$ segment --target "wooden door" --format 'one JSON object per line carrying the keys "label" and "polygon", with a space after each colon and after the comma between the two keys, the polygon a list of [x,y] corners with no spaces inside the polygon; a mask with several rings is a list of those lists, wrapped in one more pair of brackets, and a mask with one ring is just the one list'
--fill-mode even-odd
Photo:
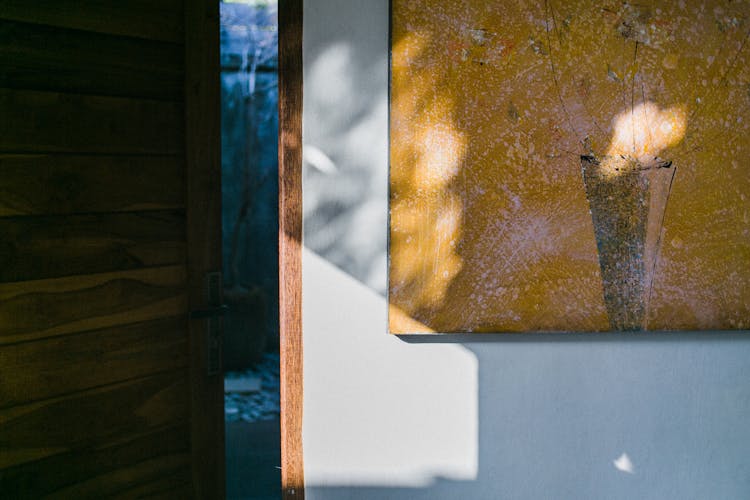
{"label": "wooden door", "polygon": [[224,494],[223,459],[223,383],[220,373],[208,374],[211,354],[208,339],[218,319],[191,318],[190,312],[206,309],[221,299],[206,296],[205,275],[221,270],[218,57],[218,0],[130,0],[124,3],[101,0],[0,0],[0,498],[106,498],[111,497],[222,498]]}

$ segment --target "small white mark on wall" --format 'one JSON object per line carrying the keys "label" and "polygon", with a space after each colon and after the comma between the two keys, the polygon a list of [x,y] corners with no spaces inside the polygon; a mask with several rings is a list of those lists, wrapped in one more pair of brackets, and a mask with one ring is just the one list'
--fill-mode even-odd
{"label": "small white mark on wall", "polygon": [[613,460],[613,464],[615,468],[622,472],[630,474],[635,474],[634,466],[630,458],[626,453],[622,453],[617,459]]}

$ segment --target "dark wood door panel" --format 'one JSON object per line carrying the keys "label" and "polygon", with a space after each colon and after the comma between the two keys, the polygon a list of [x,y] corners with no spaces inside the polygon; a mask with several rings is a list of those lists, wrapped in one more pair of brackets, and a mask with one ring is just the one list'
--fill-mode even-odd
{"label": "dark wood door panel", "polygon": [[33,403],[0,410],[0,447],[5,451],[0,457],[0,469],[37,460],[54,455],[88,448],[116,438],[155,429],[178,422],[187,416],[189,395],[186,370],[182,369],[173,372],[142,378]]}
{"label": "dark wood door panel", "polygon": [[185,208],[184,157],[178,155],[170,156],[125,156],[48,154],[26,155],[0,154],[0,216],[40,215],[180,209]]}
{"label": "dark wood door panel", "polygon": [[0,19],[14,20],[96,32],[180,43],[184,43],[184,0],[131,0],[119,2],[108,0],[0,0]]}
{"label": "dark wood door panel", "polygon": [[182,154],[184,143],[183,106],[179,103],[129,98],[95,96],[24,90],[0,89],[0,107],[4,115],[0,123],[0,152],[45,153],[56,152],[122,154]]}
{"label": "dark wood door panel", "polygon": [[86,94],[140,97],[178,101],[183,101],[184,63],[183,45],[115,36],[32,24],[0,20],[0,66],[4,69],[0,75],[0,87],[23,89],[47,90]]}
{"label": "dark wood door panel", "polygon": [[[188,296],[190,309],[201,309],[207,306],[206,274],[222,270],[221,228],[221,176],[219,30],[219,3],[214,0],[188,0],[186,4],[186,60],[185,147],[187,188]],[[194,320],[188,322],[191,354],[191,449],[193,457],[193,482],[196,498],[223,498],[225,491],[224,462],[224,439],[223,377],[218,373],[208,376],[209,347],[205,339],[210,335],[206,321]]]}
{"label": "dark wood door panel", "polygon": [[179,315],[187,313],[186,280],[184,265],[45,280],[0,284],[0,345],[49,337]]}
{"label": "dark wood door panel", "polygon": [[218,1],[212,0],[56,0],[0,0],[0,295],[0,498],[98,498],[123,497],[202,498],[223,497],[223,378],[207,375],[206,321],[188,319],[188,308],[205,309],[205,274],[221,270]]}
{"label": "dark wood door panel", "polygon": [[112,496],[112,500],[129,500],[134,498],[154,500],[165,499],[171,500],[176,499],[187,499],[192,497],[191,474],[189,466],[185,466],[177,470],[177,472],[170,474],[162,474],[160,478],[155,480],[144,483]]}
{"label": "dark wood door panel", "polygon": [[165,476],[170,477],[175,474],[184,474],[189,460],[188,423],[184,422],[154,430],[109,438],[98,445],[59,454],[0,470],[0,490],[9,498],[17,499],[38,498],[55,494],[59,495],[72,493],[77,487],[79,495],[84,487],[93,497],[101,498],[108,495],[131,492],[143,483],[148,484]]}
{"label": "dark wood door panel", "polygon": [[165,371],[186,367],[188,363],[188,348],[186,335],[187,319],[183,316],[96,330],[76,334],[8,345],[0,350],[0,409],[42,400]]}
{"label": "dark wood door panel", "polygon": [[[177,483],[188,486],[190,478],[189,456],[182,455],[151,458],[141,463],[121,468],[108,474],[74,484],[46,496],[46,500],[67,500],[73,498],[128,498],[151,499],[153,494],[160,494],[159,490]],[[177,497],[173,496],[167,498],[180,499],[191,498],[190,493]],[[153,480],[143,482],[147,478],[160,478]]]}
{"label": "dark wood door panel", "polygon": [[179,264],[185,264],[185,219],[182,211],[160,211],[104,214],[0,218],[0,232],[3,236],[0,246],[0,282],[9,282],[41,279]]}

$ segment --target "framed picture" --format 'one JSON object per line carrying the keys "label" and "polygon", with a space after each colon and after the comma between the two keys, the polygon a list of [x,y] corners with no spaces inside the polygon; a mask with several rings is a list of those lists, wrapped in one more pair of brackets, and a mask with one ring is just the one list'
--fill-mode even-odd
{"label": "framed picture", "polygon": [[667,0],[658,2],[578,1],[391,0],[389,326],[391,333],[682,330],[750,329],[750,47],[750,6],[747,2]]}

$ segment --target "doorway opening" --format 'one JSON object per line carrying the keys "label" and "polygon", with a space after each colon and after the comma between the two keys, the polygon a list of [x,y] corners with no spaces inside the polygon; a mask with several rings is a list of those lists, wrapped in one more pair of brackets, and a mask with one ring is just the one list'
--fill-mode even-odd
{"label": "doorway opening", "polygon": [[279,380],[278,223],[278,0],[222,0],[221,5],[222,225],[224,299],[229,308],[224,320],[224,347],[227,498],[281,499],[281,476]]}

